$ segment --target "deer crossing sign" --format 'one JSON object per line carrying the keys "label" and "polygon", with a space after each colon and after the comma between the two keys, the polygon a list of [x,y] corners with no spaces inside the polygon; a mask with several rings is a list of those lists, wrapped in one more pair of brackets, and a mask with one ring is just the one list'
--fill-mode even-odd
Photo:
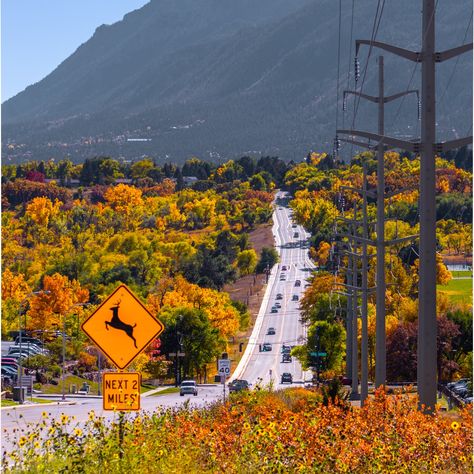
{"label": "deer crossing sign", "polygon": [[120,285],[81,326],[86,335],[96,344],[117,368],[122,370],[128,366],[135,358],[142,351],[164,330],[163,324],[153,316],[125,285]]}

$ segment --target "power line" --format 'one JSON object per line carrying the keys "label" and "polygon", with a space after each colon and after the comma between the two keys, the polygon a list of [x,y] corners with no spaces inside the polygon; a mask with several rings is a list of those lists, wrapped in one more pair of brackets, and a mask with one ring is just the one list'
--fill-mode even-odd
{"label": "power line", "polygon": [[[368,65],[373,47],[372,43],[375,41],[382,16],[385,3],[385,0],[382,1],[382,6],[380,6],[380,0],[378,0],[377,8],[374,20],[371,37],[368,55],[367,54],[367,59],[365,64],[363,76],[360,89],[362,93],[367,73]],[[360,96],[358,96],[356,101],[351,128],[354,129],[355,121],[357,114],[360,101]]]}
{"label": "power line", "polygon": [[[405,95],[400,102],[394,118],[391,123],[391,128],[394,126],[399,115],[405,99]],[[411,89],[411,85],[419,63],[416,62],[413,67],[412,73],[406,89],[406,91],[407,91]],[[439,0],[436,0],[435,6],[429,22],[431,24],[435,15],[438,5]],[[422,44],[423,44],[426,38],[426,32],[422,39]],[[417,123],[417,131],[418,129],[418,121]]]}
{"label": "power line", "polygon": [[[460,59],[460,55],[456,59],[456,60],[443,92],[439,100],[440,105],[442,106],[445,111],[446,109],[446,104],[444,100],[444,98],[448,90],[453,78],[457,68]],[[462,42],[463,45],[466,44],[467,35],[468,35],[471,25],[473,17],[473,14],[471,10],[471,12],[470,18],[466,28]]]}
{"label": "power line", "polygon": [[[352,60],[352,44],[353,32],[354,14],[354,10],[355,0],[352,0],[351,17],[350,35],[349,48],[348,62],[347,81],[346,89],[349,89],[350,81],[350,75]],[[345,128],[344,123],[345,113],[343,113],[343,121],[342,127]],[[344,102],[343,104],[343,112],[345,112]],[[351,149],[351,157],[352,155],[352,147]]]}
{"label": "power line", "polygon": [[[337,71],[336,102],[336,131],[338,128],[339,106],[339,87],[340,79],[339,81],[340,71],[340,62],[341,28],[342,4],[342,0],[339,0],[339,4],[338,27],[338,41],[337,64]],[[337,138],[337,133],[334,142],[334,146],[333,153],[335,159],[338,153],[339,147],[339,142]]]}

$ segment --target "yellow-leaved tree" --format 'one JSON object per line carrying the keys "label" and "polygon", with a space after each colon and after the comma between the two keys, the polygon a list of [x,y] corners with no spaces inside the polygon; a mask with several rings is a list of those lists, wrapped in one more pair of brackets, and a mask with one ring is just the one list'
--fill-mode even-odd
{"label": "yellow-leaved tree", "polygon": [[235,334],[239,327],[240,321],[238,310],[234,307],[228,294],[207,288],[202,288],[197,285],[190,283],[182,276],[178,276],[173,279],[167,278],[163,279],[162,284],[159,283],[157,293],[149,295],[147,303],[151,311],[157,314],[165,307],[173,308],[180,307],[196,308],[205,311],[208,316],[212,326],[219,330],[220,335],[226,338]]}

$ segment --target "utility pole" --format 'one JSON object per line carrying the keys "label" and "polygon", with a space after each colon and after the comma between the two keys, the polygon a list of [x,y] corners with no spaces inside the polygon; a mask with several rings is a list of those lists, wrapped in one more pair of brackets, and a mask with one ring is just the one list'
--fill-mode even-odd
{"label": "utility pole", "polygon": [[[377,188],[376,197],[377,201],[376,244],[377,261],[376,266],[376,304],[375,375],[375,388],[386,384],[386,336],[385,303],[386,284],[385,277],[385,211],[384,207],[385,191],[384,158],[385,146],[381,140],[377,145]],[[419,94],[417,90],[410,90],[385,97],[384,92],[384,56],[378,56],[378,96],[371,96],[358,91],[345,90],[343,97],[345,102],[346,95],[352,94],[378,104],[378,132],[380,136],[384,136],[384,104],[409,94],[415,93],[419,99]],[[361,146],[372,148],[364,143],[355,141],[351,139],[341,139],[341,140]],[[401,189],[397,194],[405,191]],[[368,190],[365,186],[365,195]],[[372,197],[376,196],[371,192]]]}
{"label": "utility pole", "polygon": [[353,130],[340,130],[336,132],[370,139],[393,148],[399,148],[420,154],[420,248],[418,340],[417,380],[419,399],[419,408],[428,413],[433,412],[436,402],[437,375],[436,338],[437,334],[436,307],[436,241],[435,228],[436,224],[435,177],[435,154],[464,146],[472,143],[472,136],[457,139],[436,144],[435,73],[435,63],[450,59],[473,49],[472,43],[463,45],[441,52],[435,52],[435,0],[423,0],[422,17],[422,52],[415,52],[377,41],[367,40],[356,40],[356,56],[361,43],[385,50],[414,62],[422,63],[421,139],[415,143],[365,131]]}

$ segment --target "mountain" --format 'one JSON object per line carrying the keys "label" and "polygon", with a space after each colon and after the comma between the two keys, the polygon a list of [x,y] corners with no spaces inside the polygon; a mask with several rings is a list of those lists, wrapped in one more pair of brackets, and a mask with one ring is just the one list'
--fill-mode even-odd
{"label": "mountain", "polygon": [[[94,155],[109,155],[131,159],[146,155],[162,160],[182,161],[191,155],[218,160],[245,154],[272,154],[288,159],[299,159],[311,149],[330,151],[336,127],[337,52],[338,40],[338,2],[326,0],[153,0],[143,7],[128,14],[118,23],[100,26],[92,37],[44,79],[2,104],[3,157],[9,160],[61,158],[68,154],[75,162]],[[472,117],[472,55],[467,54],[438,66],[438,139],[449,138],[467,133]],[[420,49],[421,14],[419,2],[403,0],[385,6],[376,39],[411,49]],[[437,48],[443,50],[461,43],[471,27],[467,20],[472,8],[470,2],[463,0],[437,9]],[[386,94],[420,87],[420,67],[384,52]],[[386,132],[400,136],[418,135],[417,106],[415,97],[407,97],[404,101],[387,105]],[[341,31],[340,90],[354,87],[348,80],[348,68],[352,77],[353,61],[349,55],[351,14],[351,0],[342,0]],[[377,1],[359,0],[355,9],[353,38],[370,38]],[[355,123],[357,129],[376,130],[376,108],[360,100]],[[364,83],[365,93],[377,94],[377,67],[374,60],[382,51],[373,49]],[[352,122],[353,99],[349,99],[348,113],[338,112],[338,125],[348,127]],[[361,49],[361,66],[363,71],[368,47]],[[350,145],[341,152],[348,154]]]}

